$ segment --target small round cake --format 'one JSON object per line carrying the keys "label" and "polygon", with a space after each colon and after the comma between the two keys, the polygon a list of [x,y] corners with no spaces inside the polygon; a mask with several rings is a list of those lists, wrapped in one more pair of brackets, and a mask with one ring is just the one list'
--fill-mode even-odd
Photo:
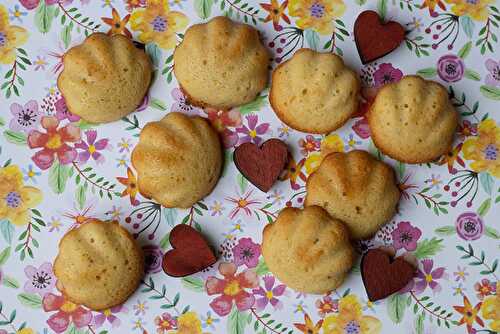
{"label": "small round cake", "polygon": [[318,206],[311,206],[303,209],[291,208],[283,209],[274,223],[266,225],[263,232],[262,253],[266,263],[272,273],[281,281],[291,288],[301,292],[319,294],[327,293],[342,284],[348,271],[352,268],[355,257],[354,250],[350,242],[348,231],[342,222],[329,216],[327,212]]}
{"label": "small round cake", "polygon": [[116,222],[105,222],[98,220],[91,220],[70,231],[59,242],[59,252],[54,263],[54,273],[58,280],[57,287],[63,294],[67,298],[74,303],[84,305],[93,310],[103,310],[124,303],[137,288],[144,274],[144,257],[141,249],[130,233]]}
{"label": "small round cake", "polygon": [[308,49],[299,49],[292,58],[279,65],[273,72],[269,99],[273,109],[280,120],[296,130],[309,133],[328,133],[340,127],[354,114],[358,107],[358,94],[360,90],[360,84],[355,72],[346,66],[341,58],[334,54],[328,53],[321,53]]}
{"label": "small round cake", "polygon": [[206,120],[198,116],[190,117],[180,113],[172,112],[159,121],[149,123],[141,130],[139,142],[132,152],[132,163],[138,174],[138,184],[139,190],[146,198],[151,198],[166,207],[188,208],[209,194],[215,186],[220,176],[222,164],[222,149],[218,135]]}
{"label": "small round cake", "polygon": [[308,177],[306,185],[307,193],[305,201],[305,206],[316,205],[323,207],[331,216],[344,222],[348,229],[353,239],[364,239],[372,236],[379,228],[390,220],[395,213],[400,196],[393,169],[388,165],[376,159],[364,151],[355,150],[348,153],[332,153],[325,157],[317,170]]}
{"label": "small round cake", "polygon": [[450,100],[446,89],[437,82],[425,80],[417,76],[405,76],[401,81],[384,86],[378,93],[367,115],[373,141],[376,146],[385,154],[397,160],[408,163],[422,163],[434,161],[451,150],[455,132],[458,124],[458,115]]}
{"label": "small round cake", "polygon": [[225,17],[216,17],[206,23],[193,25],[186,31],[183,41],[176,48],[174,54],[174,71],[181,88],[191,104],[199,106],[226,110],[253,101],[259,93],[265,88],[268,78],[269,54],[259,39],[258,32],[251,26],[234,22]]}
{"label": "small round cake", "polygon": [[122,35],[109,36],[102,33],[94,33],[85,39],[83,43],[70,49],[63,57],[64,68],[58,78],[58,88],[65,99],[68,110],[72,113],[91,123],[104,123],[118,120],[132,112],[140,105],[150,85],[152,68],[149,58],[144,51],[135,47],[131,40]]}

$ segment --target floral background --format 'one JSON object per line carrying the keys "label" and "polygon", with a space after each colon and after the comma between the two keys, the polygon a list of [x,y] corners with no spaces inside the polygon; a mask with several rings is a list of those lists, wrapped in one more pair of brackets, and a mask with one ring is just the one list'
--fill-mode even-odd
{"label": "floral background", "polygon": [[[262,0],[6,0],[0,6],[0,334],[66,333],[70,334],[141,333],[314,333],[346,334],[391,333],[500,333],[499,261],[500,237],[500,85],[499,4],[492,0]],[[341,288],[324,296],[299,294],[273,278],[262,258],[260,245],[262,228],[273,221],[283,206],[301,206],[305,195],[304,181],[319,165],[319,150],[325,146],[341,152],[363,148],[395,167],[402,196],[397,215],[371,239],[356,244],[359,253],[383,245],[418,262],[418,275],[402,291],[374,304],[367,300],[357,264]],[[189,25],[222,14],[257,27],[272,54],[272,66],[288,58],[302,46],[343,56],[346,63],[357,70],[363,82],[363,102],[356,116],[341,129],[325,136],[301,134],[280,123],[269,107],[266,90],[252,103],[227,111],[196,108],[187,104],[173,77],[172,51]],[[136,174],[130,163],[130,153],[145,122],[159,119],[172,110],[208,118],[224,140],[226,164],[223,176],[213,193],[187,210],[167,209],[140,196],[136,187]],[[142,44],[154,63],[156,81],[136,112],[112,124],[94,126],[69,113],[56,85],[63,53],[94,31],[123,34]],[[57,242],[65,232],[92,218],[117,219],[137,237],[147,256],[148,271],[138,291],[123,305],[96,313],[67,300],[56,290],[52,262],[57,252]],[[453,151],[432,164],[406,165],[383,156],[373,145],[364,114],[380,86],[412,73],[444,83],[461,118]],[[275,136],[287,142],[291,151],[290,162],[279,181],[268,194],[262,193],[240,175],[231,160],[234,147],[244,142],[258,143]],[[203,232],[219,252],[219,263],[203,272],[184,278],[168,278],[161,270],[161,255],[169,248],[168,233],[175,224],[188,224]],[[404,42],[395,52],[373,63],[362,67],[353,40],[353,24],[357,14],[366,9],[375,9],[383,18],[400,21],[408,32]]]}

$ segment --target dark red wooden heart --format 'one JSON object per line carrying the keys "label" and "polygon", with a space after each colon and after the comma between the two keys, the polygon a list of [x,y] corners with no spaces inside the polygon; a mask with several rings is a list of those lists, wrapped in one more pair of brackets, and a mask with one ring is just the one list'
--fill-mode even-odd
{"label": "dark red wooden heart", "polygon": [[246,143],[242,144],[235,149],[234,156],[234,161],[236,166],[243,176],[262,191],[267,192],[275,182],[286,165],[288,154],[288,150],[286,144],[282,141],[278,139],[270,139],[263,143],[260,148],[256,145],[252,143]]}
{"label": "dark red wooden heart", "polygon": [[164,255],[162,265],[164,272],[170,276],[177,277],[181,277],[193,274],[202,270],[215,263],[217,259],[206,241],[200,233],[188,225],[181,224],[174,227],[170,232],[169,241],[173,248]]}
{"label": "dark red wooden heart", "polygon": [[378,249],[370,249],[363,257],[361,261],[361,270],[362,278],[369,300],[374,301],[382,299],[402,289],[412,279],[415,274],[416,270],[411,264],[400,257],[393,259],[385,251]]}
{"label": "dark red wooden heart", "polygon": [[384,24],[376,11],[363,11],[358,17],[355,22],[354,29],[354,36],[359,55],[363,64],[365,64],[382,57],[391,52],[399,46],[405,37],[405,31],[402,25],[392,20]]}

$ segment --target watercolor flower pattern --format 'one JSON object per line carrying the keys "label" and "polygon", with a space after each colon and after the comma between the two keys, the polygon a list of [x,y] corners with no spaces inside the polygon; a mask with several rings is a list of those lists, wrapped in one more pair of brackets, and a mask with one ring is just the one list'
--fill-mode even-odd
{"label": "watercolor flower pattern", "polygon": [[86,163],[91,157],[96,163],[100,164],[104,163],[105,159],[101,151],[108,149],[108,151],[111,147],[108,139],[104,138],[96,141],[97,137],[97,131],[93,130],[89,130],[85,132],[86,140],[82,140],[75,144],[75,148],[81,150],[78,154],[78,162],[82,164]]}
{"label": "watercolor flower pattern", "polygon": [[233,249],[233,253],[234,263],[238,266],[244,265],[249,268],[253,268],[257,266],[261,252],[260,245],[253,242],[251,238],[240,238],[238,243]]}
{"label": "watercolor flower pattern", "polygon": [[434,268],[434,261],[431,259],[425,259],[421,261],[421,263],[423,268],[418,270],[416,278],[416,282],[414,288],[416,293],[418,294],[424,291],[428,286],[435,293],[441,292],[441,286],[438,281],[445,277],[445,268],[443,267]]}
{"label": "watercolor flower pattern", "polygon": [[485,80],[486,85],[489,85],[493,87],[497,87],[500,86],[500,60],[496,61],[492,59],[488,59],[487,61],[486,59],[485,65],[489,73],[486,77]]}
{"label": "watercolor flower pattern", "polygon": [[51,292],[54,287],[56,283],[56,278],[53,273],[52,264],[48,262],[44,262],[39,268],[29,265],[24,269],[25,274],[28,279],[24,286],[24,290],[28,293],[36,293],[43,297],[46,293]]}
{"label": "watercolor flower pattern", "polygon": [[156,332],[159,334],[169,333],[167,331],[177,328],[177,321],[170,313],[166,312],[156,317],[155,316],[154,322],[157,328]]}
{"label": "watercolor flower pattern", "polygon": [[374,84],[375,82],[375,87],[380,87],[386,84],[400,81],[403,76],[403,74],[401,70],[393,67],[393,65],[389,63],[381,63],[378,68],[373,74]]}
{"label": "watercolor flower pattern", "polygon": [[313,322],[307,313],[304,313],[304,323],[302,324],[298,323],[294,323],[294,326],[303,333],[306,334],[319,334],[323,321],[322,319],[315,323]]}
{"label": "watercolor flower pattern", "polygon": [[128,38],[132,38],[132,34],[131,33],[126,26],[130,18],[130,14],[128,14],[122,18],[120,18],[120,16],[118,12],[115,8],[112,8],[112,17],[110,18],[105,17],[101,18],[103,22],[109,26],[110,26],[110,28],[107,33],[109,35],[121,34],[127,36]]}
{"label": "watercolor flower pattern", "polygon": [[484,224],[482,218],[477,213],[473,212],[465,212],[458,216],[455,224],[457,233],[459,237],[465,240],[475,240],[479,239],[482,235],[484,230]]}
{"label": "watercolor flower pattern", "polygon": [[108,309],[106,309],[93,316],[93,322],[92,322],[95,327],[98,328],[102,326],[107,322],[114,328],[115,328],[119,327],[121,322],[119,318],[117,316],[118,313],[122,312],[126,312],[127,310],[123,305],[119,305]]}
{"label": "watercolor flower pattern", "polygon": [[297,18],[296,25],[302,29],[312,29],[323,35],[328,35],[334,33],[334,19],[341,17],[344,13],[346,9],[346,6],[343,0],[289,0],[289,15]]}
{"label": "watercolor flower pattern", "polygon": [[285,293],[286,287],[284,284],[278,284],[275,286],[275,276],[264,276],[263,279],[264,283],[264,287],[260,287],[252,291],[256,297],[256,305],[257,309],[262,310],[269,304],[278,309],[282,307],[282,303],[277,299]]}
{"label": "watercolor flower pattern", "polygon": [[271,3],[260,3],[260,5],[268,14],[263,22],[268,22],[272,21],[274,29],[277,31],[281,31],[284,28],[280,24],[281,19],[288,24],[292,23],[291,22],[285,11],[288,5],[288,0],[283,1],[280,5],[277,0],[271,0]]}
{"label": "watercolor flower pattern", "polygon": [[236,132],[242,135],[240,138],[240,144],[244,143],[249,142],[259,145],[262,141],[262,137],[261,136],[267,133],[269,129],[270,123],[263,123],[258,126],[258,116],[253,114],[245,117],[247,124],[237,128]]}
{"label": "watercolor flower pattern", "polygon": [[49,317],[47,323],[52,330],[57,333],[63,333],[68,327],[70,323],[74,324],[76,328],[81,328],[89,325],[93,318],[91,311],[88,310],[65,299],[63,296],[47,293],[43,298],[42,304],[44,312],[56,312]]}
{"label": "watercolor flower pattern", "polygon": [[480,302],[473,306],[472,305],[467,297],[463,295],[463,306],[452,306],[456,311],[462,315],[462,318],[458,322],[458,326],[465,324],[467,328],[468,333],[471,334],[475,333],[472,327],[475,322],[484,328],[484,321],[479,317],[479,313],[482,303]]}
{"label": "watercolor flower pattern", "polygon": [[15,62],[16,56],[16,49],[25,43],[28,39],[28,33],[25,28],[18,26],[9,24],[9,17],[8,12],[6,8],[3,4],[0,4],[0,64],[11,64]]}
{"label": "watercolor flower pattern", "polygon": [[80,116],[71,113],[68,109],[64,97],[60,97],[54,104],[54,106],[56,113],[55,115],[58,120],[61,121],[66,119],[71,122],[75,122],[80,120]]}
{"label": "watercolor flower pattern", "polygon": [[13,116],[9,124],[10,129],[14,131],[21,131],[27,133],[31,130],[36,128],[41,118],[41,113],[40,113],[37,101],[33,100],[30,100],[23,106],[17,103],[13,103],[10,107],[10,111]]}
{"label": "watercolor flower pattern", "polygon": [[465,70],[465,66],[463,60],[459,57],[453,54],[449,54],[440,57],[437,64],[437,71],[438,75],[443,81],[448,82],[456,82],[462,79]]}
{"label": "watercolor flower pattern", "polygon": [[487,320],[491,320],[488,326],[492,331],[496,332],[500,332],[500,296],[498,293],[500,290],[500,281],[497,281],[496,286],[496,294],[485,297],[481,307],[482,317]]}
{"label": "watercolor flower pattern", "polygon": [[460,16],[466,15],[474,20],[479,21],[486,21],[488,18],[488,5],[493,4],[495,0],[446,0],[447,3],[452,4],[451,10],[455,15]]}
{"label": "watercolor flower pattern", "polygon": [[130,203],[135,206],[139,204],[139,202],[136,198],[138,191],[137,179],[135,175],[130,167],[128,167],[127,170],[127,177],[117,177],[118,182],[119,182],[123,185],[127,186],[126,187],[121,194],[122,197],[126,197],[128,195],[130,199]]}
{"label": "watercolor flower pattern", "polygon": [[500,178],[500,130],[494,119],[487,119],[478,124],[478,135],[470,138],[465,141],[462,149],[464,158],[467,160],[474,160],[470,165],[473,170],[478,172],[482,172],[486,171],[495,177]]}
{"label": "watercolor flower pattern", "polygon": [[412,226],[410,222],[403,222],[398,223],[397,227],[391,232],[393,243],[394,248],[397,250],[404,248],[407,251],[414,251],[417,247],[417,242],[422,234],[419,228]]}

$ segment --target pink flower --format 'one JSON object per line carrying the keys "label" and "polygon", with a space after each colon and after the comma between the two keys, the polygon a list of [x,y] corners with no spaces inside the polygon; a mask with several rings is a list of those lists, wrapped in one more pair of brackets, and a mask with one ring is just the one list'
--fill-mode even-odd
{"label": "pink flower", "polygon": [[362,118],[356,121],[352,127],[353,130],[360,138],[365,139],[370,138],[371,134],[367,119],[366,117],[362,117]]}
{"label": "pink flower", "polygon": [[95,130],[90,130],[85,132],[87,142],[83,141],[83,140],[75,144],[75,148],[84,150],[78,154],[78,159],[79,163],[86,163],[91,156],[98,164],[102,164],[105,160],[103,155],[99,151],[110,148],[109,141],[107,138],[96,141],[97,133]]}
{"label": "pink flower", "polygon": [[78,115],[76,115],[72,114],[67,108],[67,106],[64,98],[62,97],[56,101],[54,105],[56,112],[56,116],[59,121],[61,121],[65,119],[69,120],[71,122],[75,122],[81,119]]}
{"label": "pink flower", "polygon": [[225,278],[221,279],[211,276],[206,280],[205,287],[208,295],[220,294],[210,304],[211,308],[220,316],[225,316],[229,314],[232,308],[234,302],[238,310],[243,311],[250,309],[255,304],[255,297],[244,289],[253,289],[258,287],[258,276],[254,271],[246,270],[236,275],[237,268],[235,264],[233,263],[222,262],[219,266],[219,272]]}
{"label": "pink flower", "polygon": [[264,135],[269,129],[269,123],[264,123],[257,126],[258,120],[258,115],[247,115],[246,118],[248,126],[244,125],[236,129],[237,133],[245,134],[240,140],[240,144],[247,142],[251,142],[257,145],[261,144],[262,139],[259,135]]}
{"label": "pink flower", "polygon": [[42,298],[44,294],[53,291],[51,290],[55,287],[56,279],[53,273],[52,264],[48,262],[44,262],[38,269],[36,267],[29,265],[24,269],[24,271],[28,279],[24,286],[24,290],[28,293],[38,293]]}
{"label": "pink flower", "polygon": [[264,309],[269,302],[273,307],[278,308],[278,309],[282,307],[282,303],[276,298],[283,295],[287,287],[283,284],[280,284],[274,287],[275,281],[275,276],[264,276],[263,279],[265,285],[265,289],[261,287],[253,290],[254,295],[261,296],[257,298],[256,303],[257,308],[260,310]]}
{"label": "pink flower", "polygon": [[9,124],[10,129],[14,131],[22,131],[26,133],[37,127],[38,123],[39,123],[41,118],[41,114],[39,111],[38,103],[34,100],[29,100],[24,106],[24,107],[17,103],[13,103],[10,107],[11,113],[13,117]]}
{"label": "pink flower", "polygon": [[229,215],[231,219],[235,218],[242,210],[247,216],[252,216],[252,211],[251,206],[262,203],[255,199],[251,199],[251,196],[254,190],[250,190],[244,195],[238,194],[238,197],[228,197],[225,199],[231,202],[236,205],[231,211]]}
{"label": "pink flower", "polygon": [[496,87],[500,86],[500,61],[497,62],[492,59],[488,59],[485,63],[485,65],[487,69],[490,73],[486,76],[485,81],[486,85]]}
{"label": "pink flower", "polygon": [[164,334],[169,332],[167,331],[177,328],[177,320],[170,314],[168,313],[164,313],[160,316],[155,317],[154,322],[157,327],[157,334]]}
{"label": "pink flower", "polygon": [[476,240],[480,238],[483,234],[484,228],[484,224],[482,218],[477,213],[473,212],[464,212],[458,216],[455,225],[457,233],[459,237],[465,240]]}
{"label": "pink flower", "polygon": [[179,112],[190,115],[196,115],[198,114],[203,110],[190,104],[189,103],[186,98],[182,91],[178,88],[174,88],[171,93],[172,96],[176,102],[172,105],[171,110],[171,112]]}
{"label": "pink flower", "polygon": [[315,138],[311,135],[307,135],[305,139],[301,138],[299,141],[299,145],[301,148],[301,153],[305,156],[307,156],[309,152],[319,151],[320,147],[320,140],[319,140]]}
{"label": "pink flower", "polygon": [[465,68],[464,62],[461,58],[457,56],[452,54],[448,54],[443,56],[439,58],[437,66],[437,71],[438,75],[443,81],[450,82],[455,82],[461,80],[464,74]]}
{"label": "pink flower", "polygon": [[68,164],[75,160],[77,156],[77,151],[73,148],[66,144],[69,142],[78,142],[80,139],[80,129],[72,124],[68,124],[58,130],[59,121],[56,117],[50,116],[46,116],[41,118],[41,125],[46,130],[46,134],[36,130],[32,130],[28,136],[28,146],[31,148],[42,148],[42,150],[36,152],[32,159],[34,162],[40,169],[45,170],[51,167],[54,161],[56,156],[61,164]]}
{"label": "pink flower", "polygon": [[403,76],[402,71],[393,67],[391,63],[382,63],[377,70],[373,73],[373,77],[375,82],[375,87],[380,87],[386,84],[400,81]]}
{"label": "pink flower", "polygon": [[93,322],[92,322],[95,327],[98,328],[102,326],[106,320],[111,324],[113,328],[115,328],[119,326],[121,322],[117,316],[115,314],[122,312],[126,313],[127,309],[122,305],[118,305],[109,309],[106,309],[102,311],[93,317]]}
{"label": "pink flower", "polygon": [[477,296],[479,300],[483,300],[484,298],[485,297],[491,295],[496,294],[496,282],[491,282],[490,280],[486,279],[482,279],[481,282],[477,282],[474,284],[474,288],[477,292]]}
{"label": "pink flower", "polygon": [[145,273],[156,273],[162,271],[162,260],[164,255],[162,250],[159,246],[151,244],[152,245],[144,245],[142,248],[144,256],[145,262]]}
{"label": "pink flower", "polygon": [[76,328],[81,328],[89,325],[92,320],[92,312],[67,300],[63,296],[59,296],[48,292],[43,298],[42,303],[44,311],[49,312],[58,311],[47,320],[47,323],[52,330],[57,333],[61,333],[66,330],[71,322],[73,322]]}
{"label": "pink flower", "polygon": [[249,268],[253,268],[257,266],[261,252],[260,245],[253,242],[251,238],[241,238],[236,246],[233,248],[234,262],[237,266],[245,265]]}
{"label": "pink flower", "polygon": [[393,243],[394,248],[397,250],[403,248],[409,251],[414,251],[417,246],[417,242],[421,235],[420,229],[411,225],[410,222],[403,222],[398,223],[397,228],[391,232]]}
{"label": "pink flower", "polygon": [[210,108],[207,108],[204,110],[207,115],[209,120],[214,128],[219,132],[222,138],[223,142],[225,148],[229,148],[233,147],[237,144],[238,140],[238,134],[234,131],[229,129],[229,127],[233,128],[241,125],[241,113],[236,109],[232,109],[228,111],[218,110]]}

